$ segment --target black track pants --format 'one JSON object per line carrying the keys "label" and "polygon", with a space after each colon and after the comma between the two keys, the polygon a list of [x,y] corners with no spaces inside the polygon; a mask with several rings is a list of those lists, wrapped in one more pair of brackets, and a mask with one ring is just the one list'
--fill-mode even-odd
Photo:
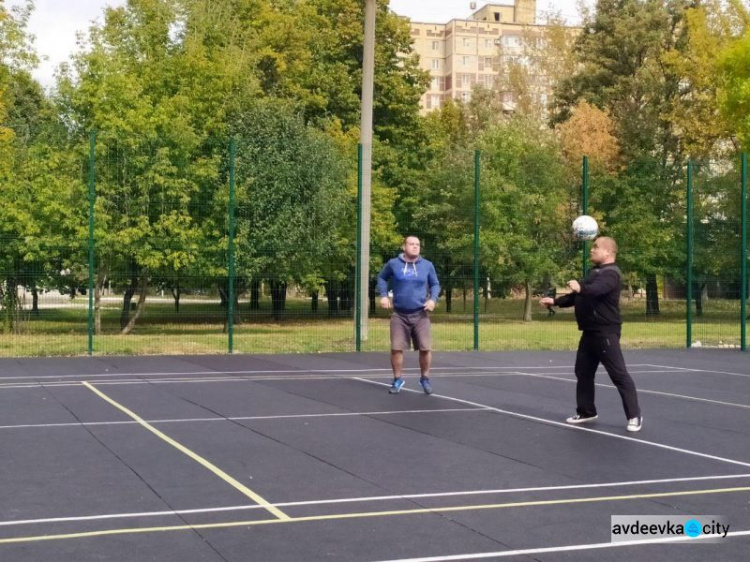
{"label": "black track pants", "polygon": [[627,370],[620,346],[620,334],[604,334],[596,332],[583,332],[579,345],[576,358],[575,371],[577,382],[576,392],[577,406],[577,413],[583,416],[596,415],[594,378],[597,368],[600,363],[604,366],[610,378],[620,394],[627,420],[641,415],[635,385]]}

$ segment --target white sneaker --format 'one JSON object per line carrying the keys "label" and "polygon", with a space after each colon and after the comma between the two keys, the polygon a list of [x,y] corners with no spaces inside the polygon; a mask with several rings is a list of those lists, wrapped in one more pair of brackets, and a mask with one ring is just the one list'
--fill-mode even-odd
{"label": "white sneaker", "polygon": [[570,424],[581,424],[593,421],[597,419],[599,415],[585,416],[579,414],[570,417],[566,419],[566,422]]}
{"label": "white sneaker", "polygon": [[641,431],[643,423],[643,416],[632,418],[628,420],[627,428],[626,428],[628,432],[637,432]]}

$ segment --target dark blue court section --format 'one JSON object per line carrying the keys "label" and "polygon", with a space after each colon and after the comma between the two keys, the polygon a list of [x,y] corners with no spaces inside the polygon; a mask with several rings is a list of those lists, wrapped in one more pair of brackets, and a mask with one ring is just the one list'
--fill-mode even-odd
{"label": "dark blue court section", "polygon": [[[573,353],[437,353],[432,374],[435,394],[427,397],[419,390],[416,354],[408,354],[405,390],[389,396],[390,367],[386,353],[261,356],[132,357],[0,360],[0,560],[14,561],[299,562],[332,561],[357,562],[473,560],[606,561],[747,560],[750,541],[750,358],[736,351],[700,350],[627,352],[626,359],[637,386],[645,420],[642,433],[627,434],[620,398],[604,372],[597,374],[598,421],[581,428],[563,423],[574,411]],[[728,537],[717,542],[659,543],[619,546],[611,542],[611,516],[720,516],[732,526]]]}

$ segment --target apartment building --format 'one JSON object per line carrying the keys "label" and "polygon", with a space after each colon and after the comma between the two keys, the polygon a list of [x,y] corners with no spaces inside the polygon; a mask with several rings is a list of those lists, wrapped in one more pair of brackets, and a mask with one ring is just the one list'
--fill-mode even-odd
{"label": "apartment building", "polygon": [[[469,19],[455,19],[445,24],[411,22],[411,32],[415,51],[419,54],[421,67],[430,73],[431,79],[428,90],[421,99],[421,110],[423,114],[440,107],[447,99],[470,101],[473,89],[476,85],[503,90],[498,85],[507,69],[510,61],[523,62],[528,50],[529,37],[543,37],[545,27],[536,23],[536,0],[516,0],[513,4],[488,4],[473,12]],[[552,85],[543,76],[534,76],[534,87],[538,89],[541,102],[545,101]],[[503,105],[507,111],[513,111],[516,103],[513,92],[503,92]],[[476,4],[472,1],[469,8],[476,9]]]}

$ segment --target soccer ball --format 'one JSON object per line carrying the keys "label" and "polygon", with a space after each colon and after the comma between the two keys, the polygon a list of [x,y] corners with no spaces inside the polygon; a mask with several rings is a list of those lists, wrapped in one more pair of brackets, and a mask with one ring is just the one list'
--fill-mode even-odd
{"label": "soccer ball", "polygon": [[575,238],[586,241],[593,240],[598,234],[598,225],[596,221],[593,217],[586,215],[582,215],[575,219],[572,226]]}

